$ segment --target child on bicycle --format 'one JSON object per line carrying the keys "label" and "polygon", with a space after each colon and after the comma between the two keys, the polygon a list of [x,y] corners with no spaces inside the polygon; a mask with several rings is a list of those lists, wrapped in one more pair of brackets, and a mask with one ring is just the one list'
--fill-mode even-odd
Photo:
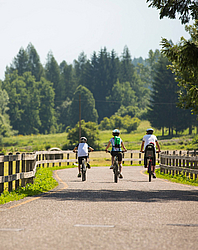
{"label": "child on bicycle", "polygon": [[[141,150],[140,150],[141,152],[145,153],[146,146],[150,143],[153,143],[154,145],[155,152],[154,157],[152,161],[152,168],[153,174],[153,178],[156,178],[155,170],[156,160],[156,145],[158,149],[158,152],[162,151],[160,150],[160,146],[158,142],[157,137],[153,134],[153,130],[154,129],[150,128],[146,130],[146,135],[144,135],[141,146]],[[146,169],[147,165],[147,159],[144,154],[144,166]],[[144,147],[144,151],[143,149]]]}
{"label": "child on bicycle", "polygon": [[119,178],[123,178],[122,171],[122,162],[121,145],[124,150],[125,153],[127,150],[124,145],[123,141],[122,140],[119,136],[120,135],[120,131],[118,129],[114,129],[112,132],[113,138],[111,138],[106,147],[105,151],[107,152],[107,150],[112,144],[111,156],[111,160],[112,166],[111,164],[110,169],[113,169],[113,167],[114,158],[117,154],[118,158],[119,169],[120,173]]}
{"label": "child on bicycle", "polygon": [[82,164],[82,159],[86,159],[88,169],[89,167],[90,169],[90,166],[88,162],[88,152],[91,151],[95,150],[86,143],[87,142],[87,138],[85,137],[81,137],[80,139],[80,143],[77,144],[73,150],[73,152],[76,152],[77,149],[78,153],[78,168],[79,174],[78,172],[78,177],[82,177],[81,176],[80,164]]}

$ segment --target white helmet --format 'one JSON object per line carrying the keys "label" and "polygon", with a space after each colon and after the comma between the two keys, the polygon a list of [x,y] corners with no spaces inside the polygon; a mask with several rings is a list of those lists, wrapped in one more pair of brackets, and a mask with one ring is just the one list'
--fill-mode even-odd
{"label": "white helmet", "polygon": [[148,128],[146,131],[146,132],[151,134],[151,132],[152,134],[154,130],[152,128]]}
{"label": "white helmet", "polygon": [[80,142],[87,142],[87,138],[85,137],[81,137],[80,140]]}

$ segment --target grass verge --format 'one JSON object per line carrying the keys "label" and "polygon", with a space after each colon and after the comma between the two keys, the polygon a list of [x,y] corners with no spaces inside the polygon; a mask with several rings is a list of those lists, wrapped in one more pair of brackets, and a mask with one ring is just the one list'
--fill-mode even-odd
{"label": "grass verge", "polygon": [[16,190],[10,191],[12,192],[5,191],[1,194],[0,199],[0,204],[4,204],[10,202],[10,201],[19,200],[29,196],[32,196],[40,194],[48,191],[53,189],[54,188],[58,185],[58,183],[53,177],[53,171],[55,170],[74,167],[75,166],[63,166],[61,167],[42,168],[38,168],[35,176],[34,183],[35,184],[28,184],[24,187],[20,187]]}
{"label": "grass verge", "polygon": [[173,182],[187,185],[198,186],[198,180],[191,179],[182,174],[178,175],[173,175],[175,176],[168,174],[160,173],[160,169],[156,169],[156,177],[159,178],[165,179],[170,181]]}

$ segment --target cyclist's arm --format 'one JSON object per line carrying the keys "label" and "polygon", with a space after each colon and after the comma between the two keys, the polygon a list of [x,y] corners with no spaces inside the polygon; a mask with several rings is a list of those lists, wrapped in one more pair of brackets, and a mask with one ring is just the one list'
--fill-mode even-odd
{"label": "cyclist's arm", "polygon": [[142,141],[140,153],[141,152],[145,151],[143,149],[144,147],[144,143],[146,142]]}
{"label": "cyclist's arm", "polygon": [[159,153],[161,150],[160,151],[160,146],[157,140],[156,143]]}
{"label": "cyclist's arm", "polygon": [[76,152],[77,148],[78,149],[77,145],[73,150],[73,152]]}
{"label": "cyclist's arm", "polygon": [[106,147],[105,151],[107,152],[107,150],[111,144],[111,142],[109,141],[107,146]]}
{"label": "cyclist's arm", "polygon": [[88,148],[90,151],[94,151],[94,149],[93,148],[89,146]]}
{"label": "cyclist's arm", "polygon": [[121,143],[122,147],[126,153],[127,150],[124,145],[123,140]]}

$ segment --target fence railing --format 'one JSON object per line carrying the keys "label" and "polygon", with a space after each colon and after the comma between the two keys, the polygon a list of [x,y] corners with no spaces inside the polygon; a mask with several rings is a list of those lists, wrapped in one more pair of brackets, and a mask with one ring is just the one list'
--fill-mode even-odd
{"label": "fence railing", "polygon": [[194,149],[194,151],[182,151],[176,152],[178,151],[171,151],[173,152],[166,151],[160,154],[160,171],[164,173],[173,175],[182,174],[192,179],[197,179],[198,171],[198,158],[197,153]]}
{"label": "fence railing", "polygon": [[[17,153],[14,156],[11,152],[9,155],[0,155],[0,193],[2,193],[6,188],[9,192],[16,189],[20,186],[24,187],[28,183],[33,183],[37,167],[47,167],[56,165],[61,166],[62,164],[66,165],[73,164],[77,163],[77,155],[71,151],[39,151],[34,153]],[[194,175],[196,179],[198,172],[197,165],[198,157],[193,156],[189,156],[190,154],[185,151],[180,151],[178,157],[173,151],[171,156],[168,152],[164,152],[159,155],[157,153],[157,160],[158,164],[161,161],[160,165],[161,171],[165,171],[169,173],[175,173],[183,171],[188,174]],[[123,163],[128,162],[130,166],[134,164],[134,163],[143,164],[144,156],[140,151],[136,150],[131,150],[123,154]],[[110,155],[105,153],[103,150],[99,152],[92,152],[90,155],[90,160],[93,161],[95,157],[99,157],[99,159],[109,157],[110,162]]]}
{"label": "fence railing", "polygon": [[[2,193],[6,188],[9,192],[16,189],[20,186],[24,187],[28,183],[32,183],[36,172],[37,167],[47,167],[52,166],[52,167],[56,165],[61,166],[62,164],[66,165],[73,164],[77,163],[77,155],[72,151],[66,150],[68,151],[40,151],[33,153],[17,153],[13,156],[11,152],[9,155],[0,155],[0,193]],[[140,165],[143,161],[143,154],[138,151],[139,150],[129,151],[123,154],[123,163],[130,162],[129,164],[134,164],[134,162],[138,162]],[[90,160],[94,162],[95,158],[99,157],[99,161],[102,158],[109,158],[110,162],[110,155],[105,153],[103,150],[99,152],[92,152],[90,155]]]}

